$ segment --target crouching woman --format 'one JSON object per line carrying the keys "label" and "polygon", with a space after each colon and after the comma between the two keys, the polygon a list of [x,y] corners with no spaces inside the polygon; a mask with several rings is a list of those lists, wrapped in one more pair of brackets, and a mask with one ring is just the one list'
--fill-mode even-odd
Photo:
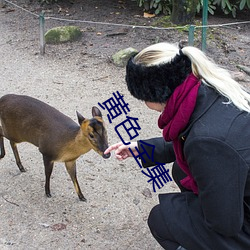
{"label": "crouching woman", "polygon": [[[126,69],[126,81],[128,89],[134,97],[145,102],[148,108],[161,112],[157,125],[162,129],[163,137],[144,140],[149,144],[155,145],[154,162],[149,159],[141,162],[144,167],[155,166],[156,162],[167,163],[173,162],[172,175],[180,189],[178,193],[159,194],[159,204],[152,209],[149,215],[148,224],[152,234],[163,248],[171,250],[179,249],[198,250],[250,250],[250,105],[250,94],[233,80],[228,72],[216,64],[197,48],[188,46],[180,49],[175,45],[167,43],[160,43],[147,47],[129,60]],[[139,141],[126,145],[119,143],[110,146],[105,153],[114,150],[117,158],[122,160],[132,156],[128,148],[132,149],[135,155],[142,151],[141,142]]]}

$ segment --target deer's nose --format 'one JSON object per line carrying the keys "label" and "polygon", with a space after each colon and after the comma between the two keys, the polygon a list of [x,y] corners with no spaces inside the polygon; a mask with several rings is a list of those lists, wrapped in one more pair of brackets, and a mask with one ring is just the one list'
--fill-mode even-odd
{"label": "deer's nose", "polygon": [[106,159],[107,159],[112,155],[109,153],[107,154],[103,154],[103,158]]}

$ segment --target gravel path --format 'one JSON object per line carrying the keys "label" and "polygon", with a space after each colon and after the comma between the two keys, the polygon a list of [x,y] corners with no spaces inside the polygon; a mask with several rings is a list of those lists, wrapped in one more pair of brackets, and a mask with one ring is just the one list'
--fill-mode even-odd
{"label": "gravel path", "polygon": [[[0,194],[0,249],[138,249],[161,249],[151,235],[147,226],[147,217],[150,210],[158,201],[157,194],[152,192],[152,188],[147,182],[147,177],[142,174],[134,159],[130,159],[125,162],[119,162],[113,158],[105,160],[92,151],[81,157],[77,161],[78,179],[84,195],[87,199],[87,203],[79,201],[72,184],[63,164],[57,163],[52,174],[51,183],[52,199],[45,197],[44,192],[44,169],[41,155],[34,146],[24,143],[19,145],[19,151],[26,173],[20,173],[15,163],[13,155],[7,140],[5,140],[6,150],[6,156],[1,161]],[[126,90],[124,82],[124,69],[118,68],[109,63],[106,57],[85,53],[81,43],[48,48],[44,57],[40,56],[37,37],[37,33],[32,33],[28,30],[37,26],[36,19],[18,11],[7,13],[0,9],[0,78],[1,94],[14,93],[29,95],[44,101],[58,109],[76,121],[76,110],[89,118],[91,114],[91,107],[110,98],[113,92],[118,91],[123,94],[131,109],[130,116],[139,118],[143,133],[143,138],[152,136],[155,130],[155,136],[159,136],[161,132],[156,129],[157,114],[148,112],[143,104],[133,99]],[[119,141],[113,124],[107,124],[110,144]],[[168,192],[176,188],[172,183],[165,186],[160,192]],[[125,117],[117,118],[120,123]],[[24,16],[22,21],[19,16]]]}
{"label": "gravel path", "polygon": [[[51,180],[52,199],[44,196],[44,169],[41,155],[34,146],[24,143],[19,145],[19,152],[24,166],[28,171],[21,174],[15,163],[8,141],[6,139],[6,156],[1,160],[0,195],[0,249],[107,249],[151,249],[161,249],[151,235],[147,225],[147,218],[150,210],[158,201],[158,193],[177,192],[176,185],[169,183],[155,193],[147,182],[148,178],[142,174],[134,159],[129,159],[124,162],[119,162],[112,157],[106,161],[91,151],[77,160],[78,179],[84,195],[87,199],[87,203],[79,201],[70,178],[62,164],[56,163]],[[39,28],[37,18],[9,6],[0,10],[0,80],[1,94],[14,93],[29,95],[39,99],[55,107],[76,121],[76,110],[86,117],[91,117],[91,107],[112,97],[112,93],[118,91],[123,95],[130,108],[129,116],[138,118],[141,129],[138,140],[162,135],[157,126],[158,114],[147,109],[144,104],[131,97],[124,83],[124,69],[115,67],[109,60],[109,56],[120,49],[132,46],[139,49],[158,40],[169,39],[180,40],[184,35],[177,32],[150,31],[145,36],[145,31],[139,30],[130,31],[112,27],[89,27],[82,25],[84,35],[81,41],[68,44],[46,46],[46,56],[39,55]],[[209,43],[209,55],[222,64],[227,64],[231,70],[236,71],[236,63],[249,66],[249,27],[245,26],[244,29],[229,29],[222,32],[214,31],[213,38]],[[86,4],[83,15],[90,21],[95,14],[101,20],[120,21],[150,25],[150,21],[138,17],[137,13],[131,13],[128,8],[120,8],[122,0],[117,2],[116,10],[99,12],[97,4],[103,1],[93,1]],[[109,125],[105,110],[104,113],[106,120],[110,144],[120,141],[114,130],[114,127],[125,119],[125,114]],[[245,76],[242,83],[249,87],[249,77]],[[128,34],[120,36],[106,36],[117,32]],[[48,22],[46,29],[59,24]],[[106,8],[111,8],[114,1],[108,1]],[[60,15],[67,15],[66,8],[62,8]],[[68,9],[75,14],[80,8]]]}

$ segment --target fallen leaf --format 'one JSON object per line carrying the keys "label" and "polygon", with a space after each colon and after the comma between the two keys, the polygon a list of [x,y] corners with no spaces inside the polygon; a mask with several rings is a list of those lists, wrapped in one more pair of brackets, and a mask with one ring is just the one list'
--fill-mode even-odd
{"label": "fallen leaf", "polygon": [[144,12],[144,13],[143,17],[146,18],[151,18],[155,17],[155,14],[152,14]]}
{"label": "fallen leaf", "polygon": [[66,224],[60,223],[56,224],[55,224],[51,226],[52,230],[55,231],[60,231],[66,229]]}

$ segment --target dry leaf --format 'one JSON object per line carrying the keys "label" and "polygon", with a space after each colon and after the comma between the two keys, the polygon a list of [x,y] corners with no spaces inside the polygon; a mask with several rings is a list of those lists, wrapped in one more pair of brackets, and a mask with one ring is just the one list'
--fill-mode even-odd
{"label": "dry leaf", "polygon": [[144,12],[144,13],[143,17],[146,18],[151,18],[155,17],[155,14],[152,14]]}

